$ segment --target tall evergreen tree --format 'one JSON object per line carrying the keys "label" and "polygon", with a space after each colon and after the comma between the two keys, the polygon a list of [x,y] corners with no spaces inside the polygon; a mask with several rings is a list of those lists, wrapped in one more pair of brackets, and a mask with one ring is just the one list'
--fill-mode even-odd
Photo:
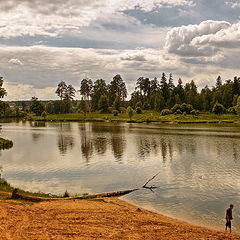
{"label": "tall evergreen tree", "polygon": [[101,79],[97,79],[99,80],[96,80],[93,86],[92,95],[91,93],[92,106],[93,110],[98,110],[99,106],[99,103],[101,96],[106,95],[107,95],[107,86],[105,80]]}
{"label": "tall evergreen tree", "polygon": [[166,75],[163,71],[162,76],[160,82],[160,90],[161,88],[163,95],[165,103],[166,102],[168,101],[169,93],[168,85]]}
{"label": "tall evergreen tree", "polygon": [[159,90],[159,86],[158,79],[155,77],[154,79],[150,81],[150,93],[148,94],[153,94],[157,92]]}
{"label": "tall evergreen tree", "polygon": [[64,98],[64,97],[67,87],[66,83],[63,81],[61,81],[58,85],[56,92],[55,92],[60,98],[62,101]]}
{"label": "tall evergreen tree", "polygon": [[109,102],[112,107],[114,100],[117,98],[115,97],[120,97],[120,98],[123,102],[124,100],[127,96],[127,91],[125,83],[120,75],[119,74],[115,76],[114,76],[112,81],[110,83],[108,87],[109,101]]}
{"label": "tall evergreen tree", "polygon": [[240,95],[240,87],[239,78],[238,80],[237,76],[235,76],[234,79],[232,86],[232,94],[235,95]]}
{"label": "tall evergreen tree", "polygon": [[169,91],[173,91],[175,87],[173,82],[173,78],[171,73],[169,74],[168,87]]}
{"label": "tall evergreen tree", "polygon": [[216,88],[220,88],[222,85],[222,80],[220,75],[219,75],[216,80]]}
{"label": "tall evergreen tree", "polygon": [[92,80],[87,78],[86,78],[82,80],[81,83],[80,89],[79,91],[81,95],[82,95],[84,100],[89,100],[90,95],[91,97],[92,85]]}
{"label": "tall evergreen tree", "polygon": [[0,98],[5,98],[3,97],[7,96],[7,91],[2,87],[3,85],[3,77],[0,77]]}
{"label": "tall evergreen tree", "polygon": [[183,87],[181,78],[180,77],[178,81],[178,85],[177,85],[175,89],[174,87],[173,93],[175,96],[178,95],[180,100],[180,103],[184,103],[185,101],[185,94],[184,89]]}
{"label": "tall evergreen tree", "polygon": [[136,90],[139,89],[141,93],[145,96],[148,96],[150,93],[151,86],[151,82],[150,82],[149,78],[139,77],[141,78],[138,78],[136,85],[137,85],[136,88]]}
{"label": "tall evergreen tree", "polygon": [[73,100],[74,96],[75,98],[75,94],[76,90],[75,89],[72,85],[68,85],[65,91],[64,96],[64,100]]}

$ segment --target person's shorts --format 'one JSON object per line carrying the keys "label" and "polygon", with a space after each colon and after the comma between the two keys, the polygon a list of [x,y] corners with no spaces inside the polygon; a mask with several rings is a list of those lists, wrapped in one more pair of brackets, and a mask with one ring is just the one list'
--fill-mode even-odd
{"label": "person's shorts", "polygon": [[225,226],[231,228],[231,221],[227,221],[225,225],[227,225]]}

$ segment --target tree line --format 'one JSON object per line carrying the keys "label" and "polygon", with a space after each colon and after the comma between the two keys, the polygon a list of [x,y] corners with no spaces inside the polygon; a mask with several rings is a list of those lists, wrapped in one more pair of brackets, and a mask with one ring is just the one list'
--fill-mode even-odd
{"label": "tree line", "polygon": [[[137,79],[135,89],[132,93],[129,101],[125,101],[128,95],[126,85],[122,78],[119,74],[113,77],[113,79],[108,85],[104,79],[99,79],[94,82],[90,79],[83,79],[80,84],[80,88],[78,91],[82,97],[77,106],[75,106],[75,111],[81,111],[85,112],[89,111],[111,112],[115,111],[120,112],[125,108],[129,106],[136,110],[137,113],[141,113],[144,110],[154,110],[163,113],[161,114],[180,113],[196,113],[196,111],[220,113],[224,113],[226,112],[236,114],[238,110],[236,105],[240,105],[240,99],[237,98],[240,96],[240,77],[235,76],[233,80],[230,79],[223,82],[221,76],[218,76],[213,87],[206,86],[199,92],[194,80],[184,85],[180,77],[175,86],[172,74],[167,75],[163,72],[160,79],[156,78],[151,79],[146,77],[140,77]],[[56,94],[60,97],[61,101],[73,100],[77,91],[71,85],[67,86],[65,82],[61,82],[57,87]],[[51,109],[54,111],[54,101],[48,106],[52,105]],[[61,111],[58,106],[56,113]]]}
{"label": "tree line", "polygon": [[[98,111],[104,113],[112,113],[116,115],[121,112],[126,112],[127,107],[130,107],[140,114],[144,110],[154,110],[159,112],[163,115],[174,113],[177,114],[197,114],[199,111],[204,112],[225,113],[238,114],[240,106],[240,77],[235,76],[232,80],[230,79],[223,81],[220,75],[218,76],[213,87],[206,86],[199,91],[194,81],[189,82],[184,85],[180,77],[175,86],[173,76],[170,72],[169,76],[163,72],[160,78],[139,77],[136,81],[134,90],[131,94],[130,99],[126,101],[128,94],[126,84],[119,74],[113,77],[112,81],[107,84],[105,80],[99,79],[94,82],[88,78],[83,79],[80,83],[80,87],[77,91],[72,85],[67,85],[63,80],[59,83],[56,89],[56,93],[60,100],[44,102],[40,101],[35,97],[31,98],[31,103],[29,107],[23,106],[24,110],[33,112],[37,115],[55,114],[74,112],[94,112]],[[4,78],[0,78],[0,99],[7,95],[6,90],[2,87]],[[4,102],[0,100],[0,113],[8,111],[8,105]],[[74,100],[77,93],[81,95],[81,100]]]}

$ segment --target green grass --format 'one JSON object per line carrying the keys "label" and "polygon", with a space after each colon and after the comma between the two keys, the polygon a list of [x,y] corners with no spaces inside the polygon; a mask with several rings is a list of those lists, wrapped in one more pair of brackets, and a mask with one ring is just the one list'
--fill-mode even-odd
{"label": "green grass", "polygon": [[133,122],[137,123],[152,122],[160,122],[165,123],[163,122],[184,123],[240,123],[240,116],[236,115],[227,114],[217,115],[210,113],[202,113],[198,116],[190,115],[177,115],[173,114],[164,116],[161,116],[159,112],[153,111],[145,111],[141,114],[134,114],[131,121],[126,113],[120,114],[117,116],[113,116],[113,114],[103,114],[96,112],[84,114],[80,113],[56,114],[52,115],[48,115],[45,119],[41,117],[31,116],[32,119],[38,121],[56,121],[60,122],[63,121],[70,122],[68,121],[89,122]]}
{"label": "green grass", "polygon": [[[4,199],[9,198],[10,195],[15,188],[8,183],[5,179],[0,178],[0,199]],[[62,196],[47,194],[40,192],[33,192],[25,191],[21,189],[18,189],[18,191],[21,195],[22,194],[29,196],[42,197],[46,198],[59,197],[59,198],[62,197]]]}
{"label": "green grass", "polygon": [[[1,178],[0,179],[0,201],[3,200],[9,200],[11,197],[12,193],[15,188],[16,187],[11,186],[5,179]],[[21,194],[28,196],[36,197],[49,198],[60,198],[67,197],[66,194],[67,190],[63,195],[56,195],[48,194],[41,192],[31,192],[20,189],[18,189],[18,193]],[[88,193],[83,193],[85,194],[80,194],[75,196],[79,196],[81,195],[86,197],[87,200],[88,196]],[[23,203],[26,202],[28,203],[30,201],[22,200],[18,200]],[[69,193],[68,196],[70,197]]]}
{"label": "green grass", "polygon": [[0,139],[0,150],[5,149],[9,149],[13,146],[13,142],[10,140],[5,139],[1,138]]}

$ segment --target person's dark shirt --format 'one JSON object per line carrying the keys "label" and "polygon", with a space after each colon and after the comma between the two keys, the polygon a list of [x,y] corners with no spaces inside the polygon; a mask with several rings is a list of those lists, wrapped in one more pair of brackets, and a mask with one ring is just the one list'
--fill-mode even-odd
{"label": "person's dark shirt", "polygon": [[226,220],[232,220],[233,219],[232,214],[232,208],[228,208],[226,211]]}

